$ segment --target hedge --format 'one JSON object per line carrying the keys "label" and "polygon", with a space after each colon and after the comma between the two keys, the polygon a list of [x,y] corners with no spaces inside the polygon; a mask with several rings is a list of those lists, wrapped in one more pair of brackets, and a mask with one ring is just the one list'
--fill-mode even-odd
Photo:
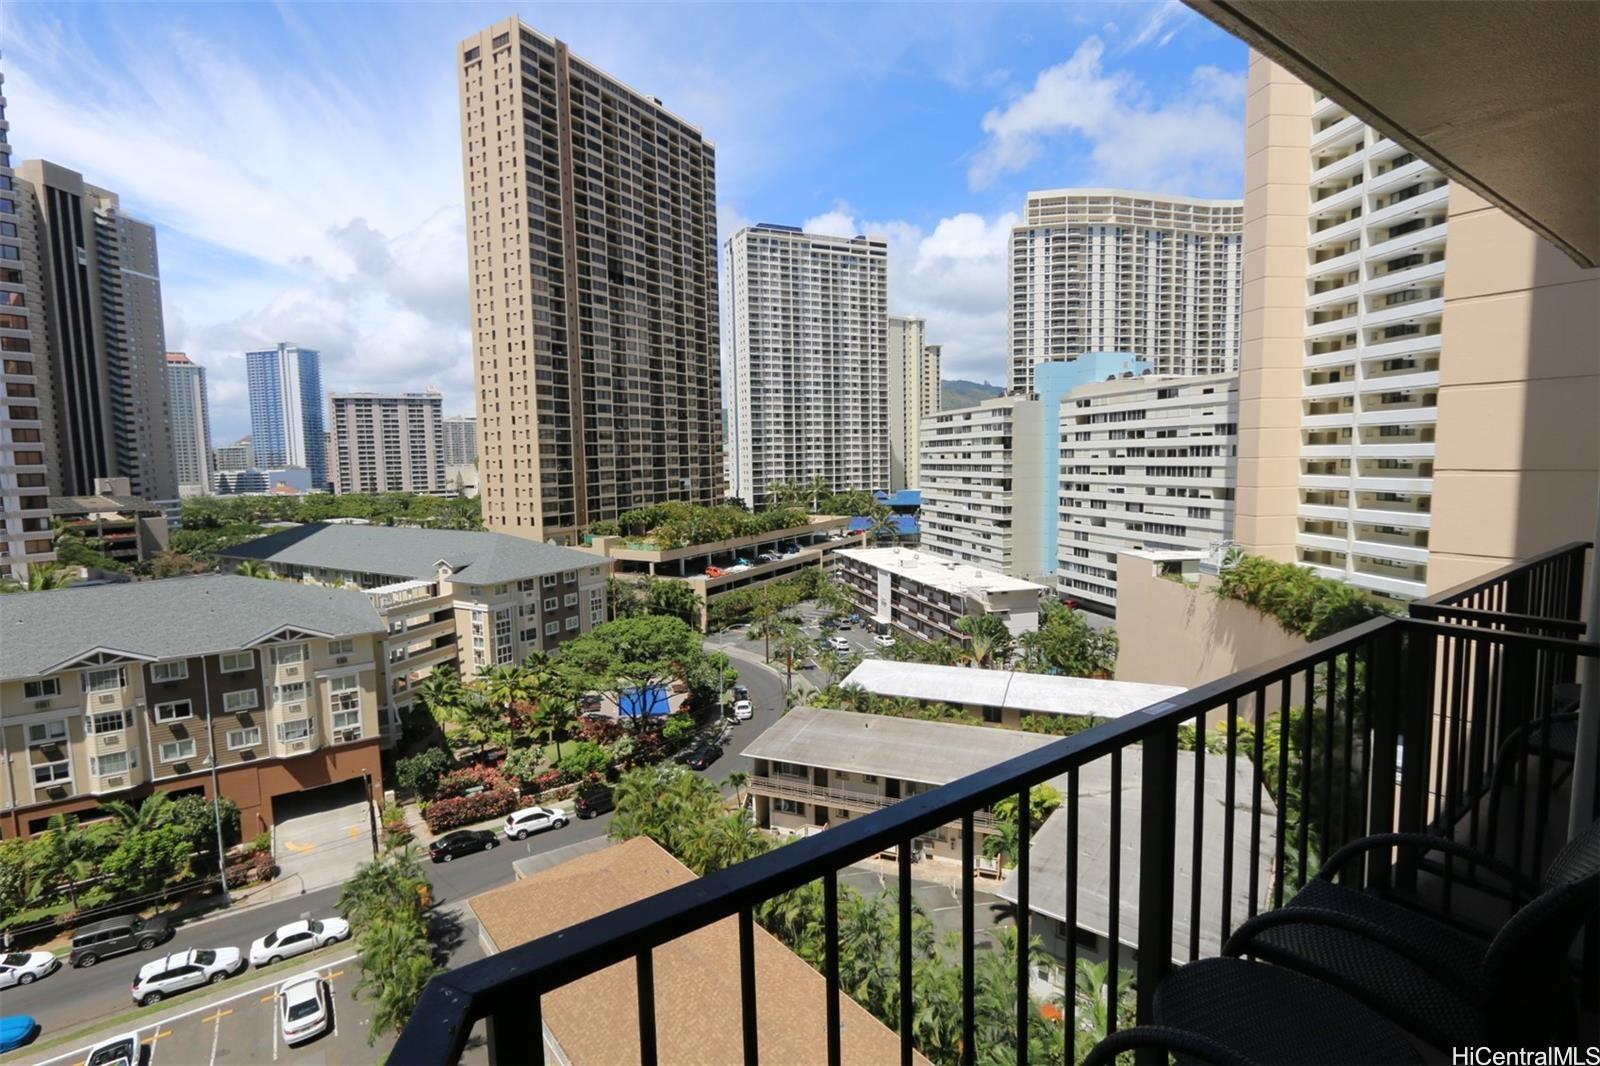
{"label": "hedge", "polygon": [[490,791],[468,796],[453,797],[436,800],[427,807],[424,818],[431,832],[438,833],[498,817],[503,817],[517,808],[519,795],[511,791]]}
{"label": "hedge", "polygon": [[1339,581],[1322,577],[1309,568],[1252,555],[1241,555],[1220,573],[1216,593],[1219,597],[1237,600],[1276,620],[1285,631],[1316,641],[1378,616],[1394,613],[1394,608],[1370,594]]}

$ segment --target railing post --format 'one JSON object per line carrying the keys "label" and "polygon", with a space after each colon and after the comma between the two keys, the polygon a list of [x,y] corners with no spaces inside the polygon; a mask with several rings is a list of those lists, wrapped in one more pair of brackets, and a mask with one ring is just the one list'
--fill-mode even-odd
{"label": "railing post", "polygon": [[[1402,668],[1390,688],[1398,694],[1397,720],[1404,748],[1399,787],[1397,827],[1399,832],[1423,832],[1427,822],[1429,771],[1433,754],[1432,727],[1435,715],[1436,683],[1436,636],[1425,630],[1411,630],[1404,634]],[[1409,892],[1415,890],[1415,856],[1402,852],[1398,866],[1397,887]]]}
{"label": "railing post", "polygon": [[[1400,735],[1401,682],[1402,648],[1406,638],[1399,627],[1392,627],[1375,640],[1368,684],[1370,739],[1362,738],[1371,751],[1367,801],[1368,823],[1359,829],[1362,835],[1393,832],[1395,827],[1397,743]],[[1357,882],[1358,887],[1388,888],[1391,883],[1390,862],[1377,852],[1365,857],[1365,873]]]}
{"label": "railing post", "polygon": [[[1173,934],[1178,742],[1178,723],[1174,720],[1151,734],[1142,743],[1138,948],[1136,971],[1137,1021],[1141,1024],[1154,1024],[1153,1005],[1156,988],[1171,969]],[[1143,1066],[1165,1062],[1165,1052],[1152,1049],[1139,1050],[1136,1060]],[[1197,743],[1204,743],[1204,717],[1196,725]],[[1120,803],[1120,797],[1113,796],[1112,803]]]}

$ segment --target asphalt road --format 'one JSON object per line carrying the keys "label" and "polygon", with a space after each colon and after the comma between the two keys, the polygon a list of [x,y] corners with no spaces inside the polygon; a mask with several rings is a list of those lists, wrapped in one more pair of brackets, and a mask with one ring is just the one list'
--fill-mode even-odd
{"label": "asphalt road", "polygon": [[[303,918],[335,915],[341,887],[332,886],[271,903],[239,907],[180,925],[171,939],[149,952],[134,952],[103,961],[88,969],[63,967],[41,982],[4,990],[3,1014],[30,1014],[42,1024],[41,1040],[85,1026],[96,1019],[125,1012],[133,1006],[128,990],[138,969],[163,955],[195,948],[235,946],[247,952],[250,942],[282,925]],[[513,880],[513,861],[606,834],[611,815],[607,813],[518,841],[504,841],[494,850],[427,866],[437,906],[446,907]],[[784,704],[782,679],[736,656],[731,662],[751,694],[755,718],[735,725],[720,757],[700,774],[718,782],[735,772],[749,772],[752,762],[738,751],[780,716]],[[451,963],[466,961],[460,954],[463,949],[478,957],[471,937],[451,951]],[[250,970],[236,980],[253,981]]]}

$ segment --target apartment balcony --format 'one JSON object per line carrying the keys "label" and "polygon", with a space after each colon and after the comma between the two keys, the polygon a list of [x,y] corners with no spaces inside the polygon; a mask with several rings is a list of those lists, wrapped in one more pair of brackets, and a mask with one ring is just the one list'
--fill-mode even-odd
{"label": "apartment balcony", "polygon": [[1448,232],[1448,223],[1440,222],[1434,225],[1371,244],[1366,248],[1365,257],[1368,261],[1387,259],[1414,250],[1443,246]]}
{"label": "apartment balcony", "polygon": [[1310,182],[1311,186],[1315,187],[1329,181],[1359,174],[1363,168],[1366,159],[1360,151],[1356,149],[1312,171]]}
{"label": "apartment balcony", "polygon": [[1311,139],[1310,150],[1314,153],[1325,154],[1340,146],[1359,143],[1364,136],[1365,130],[1363,123],[1355,115],[1349,115],[1324,129],[1314,133]]}
{"label": "apartment balcony", "polygon": [[1305,400],[1315,400],[1352,395],[1355,389],[1355,380],[1343,380],[1336,382],[1330,382],[1321,384],[1307,385],[1302,389],[1302,395]]}
{"label": "apartment balcony", "polygon": [[1408,198],[1386,206],[1377,207],[1365,217],[1368,227],[1376,228],[1391,226],[1412,215],[1420,215],[1433,208],[1441,207],[1448,199],[1448,185],[1441,185],[1436,188],[1420,192]]}
{"label": "apartment balcony", "polygon": [[1412,160],[1382,173],[1373,173],[1366,182],[1366,188],[1375,198],[1388,194],[1392,191],[1417,180],[1432,169],[1431,164],[1421,158]]}
{"label": "apartment balcony", "polygon": [[[813,882],[822,882],[823,1000],[816,1022],[829,1065],[842,1063],[839,882],[846,867],[893,850],[901,907],[898,984],[900,1060],[912,1061],[920,990],[911,962],[913,842],[946,826],[960,826],[960,898],[973,901],[981,827],[997,800],[1014,797],[1025,823],[1032,786],[1064,778],[1062,808],[1031,836],[1022,835],[1011,874],[1020,947],[1003,991],[1017,1002],[1020,1033],[1029,1030],[1036,956],[1027,933],[1050,933],[1060,918],[1039,916],[1035,903],[1064,894],[1068,928],[1099,921],[1097,954],[1112,973],[1128,972],[1139,1023],[1154,1021],[1156,988],[1175,968],[1218,950],[1247,919],[1284,908],[1338,848],[1372,834],[1410,832],[1485,850],[1523,879],[1543,873],[1566,825],[1571,786],[1547,739],[1583,662],[1600,654],[1579,620],[1587,545],[1574,543],[1412,606],[1410,616],[1376,618],[1302,649],[899,802],[776,774],[751,779],[752,792],[868,812],[747,861],[441,975],[430,982],[390,1057],[397,1062],[454,1063],[481,1027],[488,1062],[544,1062],[548,1055],[541,997],[618,964],[632,968],[626,1017],[636,1019],[640,1062],[657,1063],[657,1016],[673,1007],[672,990],[654,987],[654,952],[682,936],[725,919],[740,919],[744,948],[722,962],[737,972],[746,1063],[760,1058],[760,1017],[785,1006],[781,989],[758,989],[749,932],[757,904]],[[1471,901],[1495,891],[1488,873],[1425,848],[1383,847],[1341,867],[1343,888],[1434,911],[1465,929],[1483,920]],[[1028,1041],[978,1030],[977,929],[969,902],[957,934],[964,981],[952,998],[966,1061],[1021,1058]],[[1030,849],[1058,847],[1067,858],[1062,880],[1036,884]],[[1596,948],[1590,939],[1554,971],[1562,979],[1592,971]],[[1295,728],[1272,732],[1281,749],[1271,759],[1259,740],[1293,704]],[[1068,994],[1054,1017],[1067,1034],[1077,1030],[1079,1004]],[[1415,582],[1357,573],[1347,580],[1398,592]],[[1106,864],[1075,859],[1102,834],[1111,841]],[[1070,935],[1060,938],[1069,975],[1088,952]],[[1180,729],[1214,737],[1210,744],[1185,745]],[[1469,684],[1457,677],[1460,664],[1481,664]],[[1551,1044],[1574,1039],[1552,1031]]]}
{"label": "apartment balcony", "polygon": [[1431,529],[1432,515],[1428,510],[1413,509],[1389,509],[1375,505],[1358,504],[1355,509],[1348,514],[1357,522],[1421,530]]}
{"label": "apartment balcony", "polygon": [[1445,301],[1441,298],[1418,300],[1367,311],[1362,317],[1363,328],[1373,328],[1411,321],[1418,321],[1442,315]]}

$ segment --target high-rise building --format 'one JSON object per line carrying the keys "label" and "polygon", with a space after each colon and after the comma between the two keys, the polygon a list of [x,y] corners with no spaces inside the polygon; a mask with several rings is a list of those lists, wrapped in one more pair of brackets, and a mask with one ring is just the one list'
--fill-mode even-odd
{"label": "high-rise building", "polygon": [[30,221],[18,208],[12,168],[4,96],[0,96],[0,209],[0,350],[0,374],[5,402],[0,405],[0,579],[26,579],[28,566],[54,560],[51,512],[48,501],[54,490],[51,477],[54,464],[52,382],[47,363],[49,353],[43,323],[37,252]]}
{"label": "high-rise building", "polygon": [[588,524],[642,506],[677,498],[710,503],[721,495],[715,149],[693,125],[512,17],[473,35],[458,46],[464,180],[472,296],[481,487],[485,521],[492,531],[571,542]]}
{"label": "high-rise building", "polygon": [[27,160],[17,168],[17,190],[35,234],[42,286],[42,305],[49,329],[58,479],[64,495],[91,495],[96,478],[128,477],[135,495],[149,499],[172,499],[178,495],[170,427],[158,259],[154,227],[123,213],[117,194],[86,183],[80,173],[43,160]]}
{"label": "high-rise building", "polygon": [[475,465],[478,456],[477,443],[477,421],[475,415],[445,416],[442,421],[443,437],[443,460],[446,467]]}
{"label": "high-rise building", "polygon": [[332,487],[336,493],[398,491],[437,494],[446,491],[441,394],[431,389],[423,393],[385,394],[335,394],[331,396],[333,454]]}
{"label": "high-rise building", "polygon": [[835,491],[886,488],[890,479],[889,378],[886,241],[860,236],[849,238],[804,233],[797,227],[762,224],[742,229],[729,238],[726,257],[729,292],[733,386],[733,482],[731,493],[753,507],[762,506],[774,482],[822,480]]}
{"label": "high-rise building", "polygon": [[1022,222],[1011,231],[1012,298],[1010,332],[1011,387],[1025,394],[1033,389],[1035,366],[1041,362],[1069,360],[1091,352],[1125,352],[1149,360],[1159,374],[1223,373],[1237,371],[1239,358],[1243,207],[1240,200],[1207,200],[1111,189],[1059,189],[1029,193]]}
{"label": "high-rise building", "polygon": [[1055,572],[1060,596],[1110,609],[1116,606],[1118,552],[1130,550],[1176,551],[1215,550],[1232,538],[1238,419],[1238,379],[1236,375],[1169,377],[1150,375],[1079,385],[1061,400],[1058,433],[1060,459]]}
{"label": "high-rise building", "polygon": [[921,550],[1019,578],[1036,578],[1047,572],[1045,526],[1053,517],[1043,464],[1047,452],[1046,433],[1053,434],[1053,412],[1039,399],[1007,395],[974,406],[940,411],[923,420],[921,435]]}
{"label": "high-rise building", "polygon": [[247,436],[237,442],[216,446],[212,452],[213,469],[217,472],[226,472],[246,470],[255,466],[251,437]]}
{"label": "high-rise building", "polygon": [[209,494],[211,490],[213,465],[205,368],[193,362],[183,353],[166,353],[174,457],[179,497]]}
{"label": "high-rise building", "polygon": [[890,461],[889,490],[919,487],[920,432],[923,419],[940,410],[940,346],[926,344],[924,319],[890,315],[888,319],[888,354]]}
{"label": "high-rise building", "polygon": [[281,342],[275,349],[245,352],[252,432],[251,437],[254,464],[264,468],[303,467],[309,471],[314,488],[325,488],[328,478],[320,352]]}

